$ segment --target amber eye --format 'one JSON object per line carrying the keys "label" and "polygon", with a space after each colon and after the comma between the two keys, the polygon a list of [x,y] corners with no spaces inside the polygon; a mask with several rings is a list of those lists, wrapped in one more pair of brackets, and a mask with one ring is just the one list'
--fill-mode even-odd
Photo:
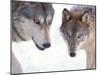
{"label": "amber eye", "polygon": [[36,24],[40,24],[39,20],[36,18],[35,17],[34,21]]}

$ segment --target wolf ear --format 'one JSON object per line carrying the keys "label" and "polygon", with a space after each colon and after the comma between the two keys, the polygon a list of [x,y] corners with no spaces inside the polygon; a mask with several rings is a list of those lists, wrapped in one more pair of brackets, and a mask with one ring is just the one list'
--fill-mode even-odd
{"label": "wolf ear", "polygon": [[69,20],[71,16],[70,17],[70,12],[65,8],[64,7],[62,14],[62,22],[65,22]]}
{"label": "wolf ear", "polygon": [[84,11],[81,16],[81,21],[86,24],[89,25],[90,17],[88,11]]}

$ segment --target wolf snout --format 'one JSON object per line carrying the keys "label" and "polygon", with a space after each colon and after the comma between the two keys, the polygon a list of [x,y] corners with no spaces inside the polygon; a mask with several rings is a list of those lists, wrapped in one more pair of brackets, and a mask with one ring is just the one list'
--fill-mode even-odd
{"label": "wolf snout", "polygon": [[44,43],[43,46],[45,48],[49,48],[51,45],[51,43]]}
{"label": "wolf snout", "polygon": [[70,55],[71,57],[75,57],[76,55],[76,53],[75,52],[71,52]]}

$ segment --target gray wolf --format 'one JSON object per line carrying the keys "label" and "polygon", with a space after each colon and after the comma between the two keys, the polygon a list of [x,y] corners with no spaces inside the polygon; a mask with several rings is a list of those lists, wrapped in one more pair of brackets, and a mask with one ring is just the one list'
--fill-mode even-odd
{"label": "gray wolf", "polygon": [[17,42],[22,41],[26,41],[32,39],[36,45],[40,50],[44,50],[46,48],[50,47],[51,44],[50,43],[49,32],[51,23],[52,23],[54,12],[54,10],[51,4],[47,3],[42,3],[30,2],[16,1],[15,3],[15,0],[12,4],[12,8],[13,6],[12,11],[13,12],[12,15],[13,13],[12,17],[13,15],[12,20],[13,24],[12,25],[12,39]]}
{"label": "gray wolf", "polygon": [[54,14],[54,10],[52,6],[52,4],[48,3],[33,2],[21,1],[12,1],[11,11],[12,13],[12,20],[11,31],[12,41],[17,42],[32,40],[33,40],[33,41],[38,49],[41,50],[45,50],[45,49],[50,47],[51,46],[50,39],[50,33],[49,35],[50,30],[50,26],[51,26]]}
{"label": "gray wolf", "polygon": [[62,24],[60,28],[61,32],[61,33],[64,39],[68,46],[69,55],[72,57],[75,57],[77,55],[76,52],[76,51],[80,49],[84,49],[86,50],[87,60],[87,69],[95,69],[96,66],[95,61],[95,52],[96,54],[95,48],[96,50],[95,45],[95,18],[96,20],[95,16],[96,18],[95,12],[96,14],[96,7],[94,6],[85,6],[79,5],[81,6],[74,6],[69,10],[68,11],[65,7],[62,13]]}

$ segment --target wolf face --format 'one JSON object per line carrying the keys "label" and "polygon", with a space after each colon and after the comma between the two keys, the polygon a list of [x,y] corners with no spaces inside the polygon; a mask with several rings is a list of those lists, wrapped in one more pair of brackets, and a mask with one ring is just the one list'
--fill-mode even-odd
{"label": "wolf face", "polygon": [[62,34],[64,38],[68,45],[69,53],[69,54],[71,57],[75,57],[77,48],[80,47],[78,46],[82,44],[81,43],[85,41],[85,40],[88,36],[89,31],[88,27],[89,28],[88,22],[89,16],[87,12],[86,11],[82,13],[78,12],[79,11],[75,12],[70,12],[66,9],[64,9],[62,13],[62,24],[60,28]]}
{"label": "wolf face", "polygon": [[[32,39],[37,47],[41,50],[45,50],[43,49],[48,48],[51,46],[50,41],[49,35],[50,35],[49,33],[51,24],[53,19],[54,11],[54,10],[51,4],[45,3],[38,3],[30,2],[26,2],[20,7],[19,8],[13,15],[18,18],[14,20],[13,18],[13,20],[14,24],[13,22],[13,26],[16,30],[16,32],[21,36],[19,37],[25,40],[29,40]],[[17,13],[17,16],[14,15]],[[20,4],[20,1],[19,2]]]}

